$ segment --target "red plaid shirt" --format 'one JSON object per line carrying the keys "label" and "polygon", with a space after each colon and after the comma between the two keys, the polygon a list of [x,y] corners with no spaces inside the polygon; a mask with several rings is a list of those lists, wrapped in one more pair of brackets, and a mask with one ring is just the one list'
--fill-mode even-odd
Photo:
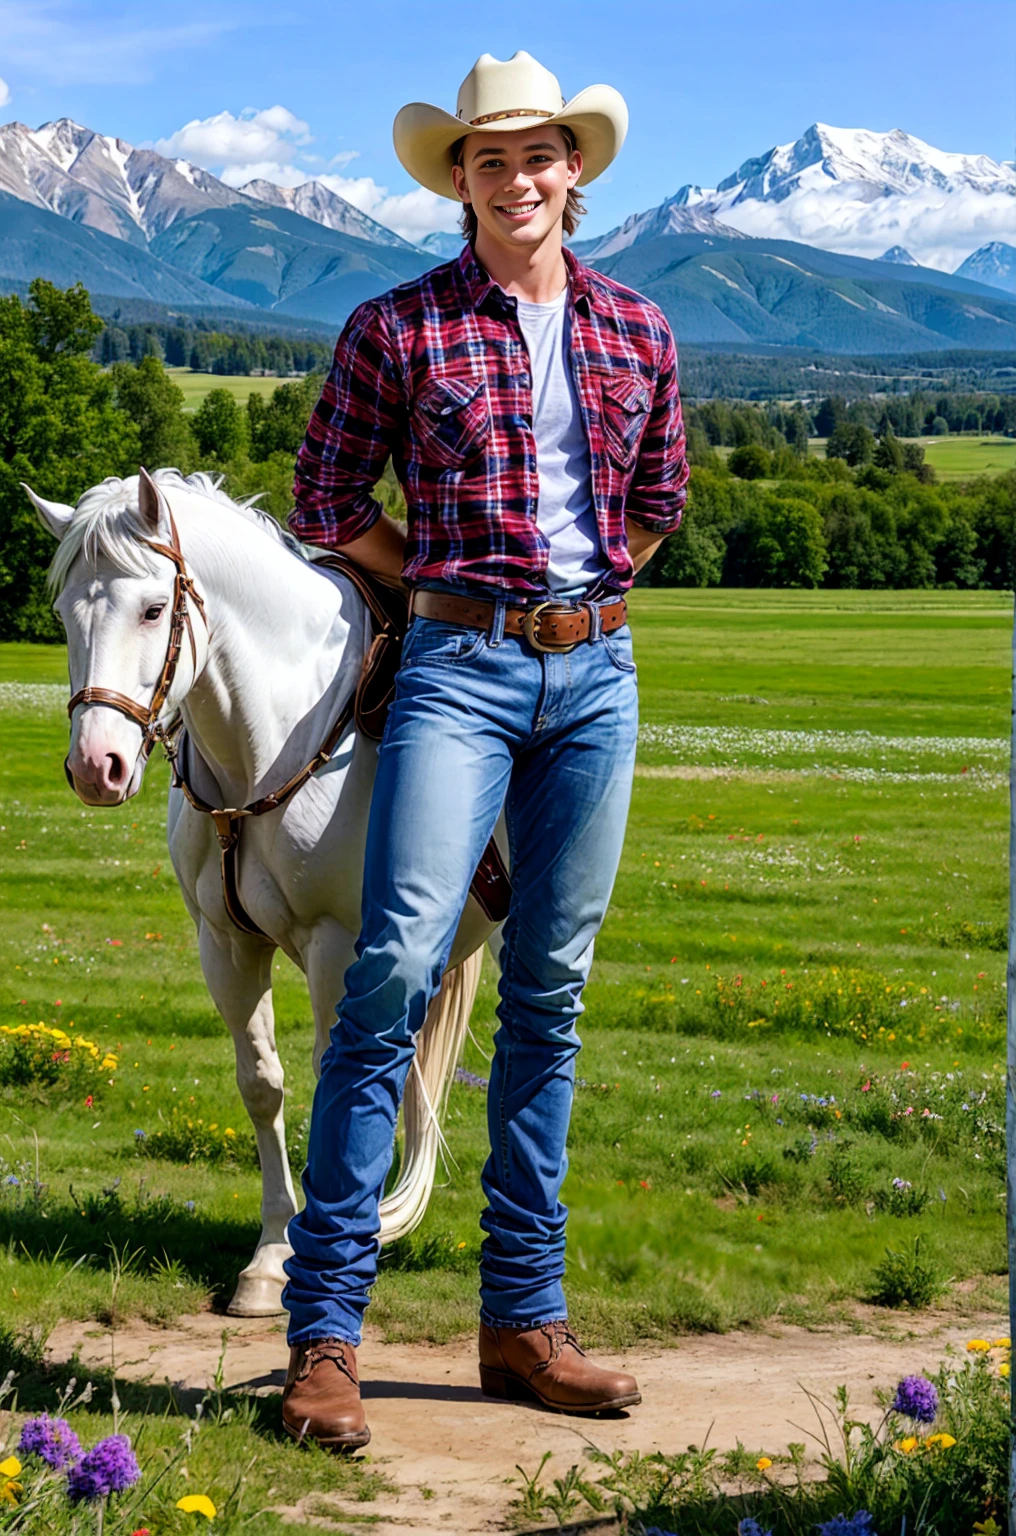
{"label": "red plaid shirt", "polygon": [[[332,366],[298,457],[290,526],[301,539],[324,546],[347,545],[370,529],[382,512],[371,492],[390,455],[409,508],[404,578],[411,585],[433,578],[545,596],[548,542],[537,526],[538,483],[530,362],[513,299],[488,277],[466,245],[457,259],[356,308],[338,340]],[[566,249],[570,289],[572,369],[590,449],[593,498],[610,587],[623,590],[633,580],[624,517],[662,535],[676,531],[681,519],[688,477],[674,340],[661,310],[643,297],[582,264]]]}

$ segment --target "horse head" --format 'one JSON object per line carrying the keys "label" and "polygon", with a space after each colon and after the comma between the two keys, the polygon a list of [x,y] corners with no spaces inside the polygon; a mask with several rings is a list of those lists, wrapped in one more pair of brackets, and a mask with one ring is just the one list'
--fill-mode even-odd
{"label": "horse head", "polygon": [[[174,520],[163,488],[143,468],[138,477],[108,479],[84,494],[74,508],[45,500],[24,486],[46,528],[60,542],[48,576],[56,597],[54,606],[66,629],[71,687],[71,740],[65,767],[70,784],[85,805],[120,806],[139,791],[151,745],[200,675],[209,651],[201,599],[192,586],[180,552]],[[159,472],[158,479],[176,472]]]}

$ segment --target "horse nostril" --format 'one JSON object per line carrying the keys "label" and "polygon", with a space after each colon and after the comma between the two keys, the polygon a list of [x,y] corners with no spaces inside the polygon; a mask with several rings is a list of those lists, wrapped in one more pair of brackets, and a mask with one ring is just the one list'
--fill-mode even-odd
{"label": "horse nostril", "polygon": [[123,760],[118,753],[107,753],[109,765],[108,775],[109,781],[113,784],[118,784],[123,780],[125,771]]}

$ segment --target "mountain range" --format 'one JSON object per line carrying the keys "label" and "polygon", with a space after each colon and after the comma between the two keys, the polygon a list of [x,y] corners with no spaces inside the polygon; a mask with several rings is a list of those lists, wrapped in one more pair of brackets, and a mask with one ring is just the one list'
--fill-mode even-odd
{"label": "mountain range", "polygon": [[[1001,240],[987,241],[951,276],[931,265],[943,209],[952,209],[957,226],[994,231],[1001,206],[1011,219],[1016,209],[1016,168],[980,157],[947,155],[899,132],[881,135],[815,125],[798,140],[747,162],[713,191],[689,186],[599,238],[572,242],[576,253],[660,302],[680,339],[698,342],[805,346],[839,352],[891,352],[963,347],[1016,350],[1016,249]],[[167,158],[63,119],[34,130],[16,122],[0,127],[0,286],[19,288],[37,274],[63,284],[81,279],[95,295],[210,310],[338,327],[356,304],[458,253],[459,236],[435,232],[416,247],[353,206],[319,180],[288,189],[260,180],[235,189],[189,161]]]}

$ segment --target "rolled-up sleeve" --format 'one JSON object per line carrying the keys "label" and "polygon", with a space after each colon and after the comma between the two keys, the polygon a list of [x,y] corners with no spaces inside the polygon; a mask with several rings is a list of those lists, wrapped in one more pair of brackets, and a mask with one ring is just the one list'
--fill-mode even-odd
{"label": "rolled-up sleeve", "polygon": [[625,504],[625,514],[641,527],[664,535],[675,532],[680,524],[686,500],[689,471],[679,390],[677,356],[673,337],[664,318],[659,315],[661,356],[651,414],[642,439],[638,461]]}
{"label": "rolled-up sleeve", "polygon": [[370,300],[352,313],[337,343],[332,364],[297,457],[294,487],[295,508],[287,521],[299,539],[331,548],[348,544],[370,530],[384,510],[371,493],[394,447],[402,438],[405,414],[399,368],[381,305]]}

